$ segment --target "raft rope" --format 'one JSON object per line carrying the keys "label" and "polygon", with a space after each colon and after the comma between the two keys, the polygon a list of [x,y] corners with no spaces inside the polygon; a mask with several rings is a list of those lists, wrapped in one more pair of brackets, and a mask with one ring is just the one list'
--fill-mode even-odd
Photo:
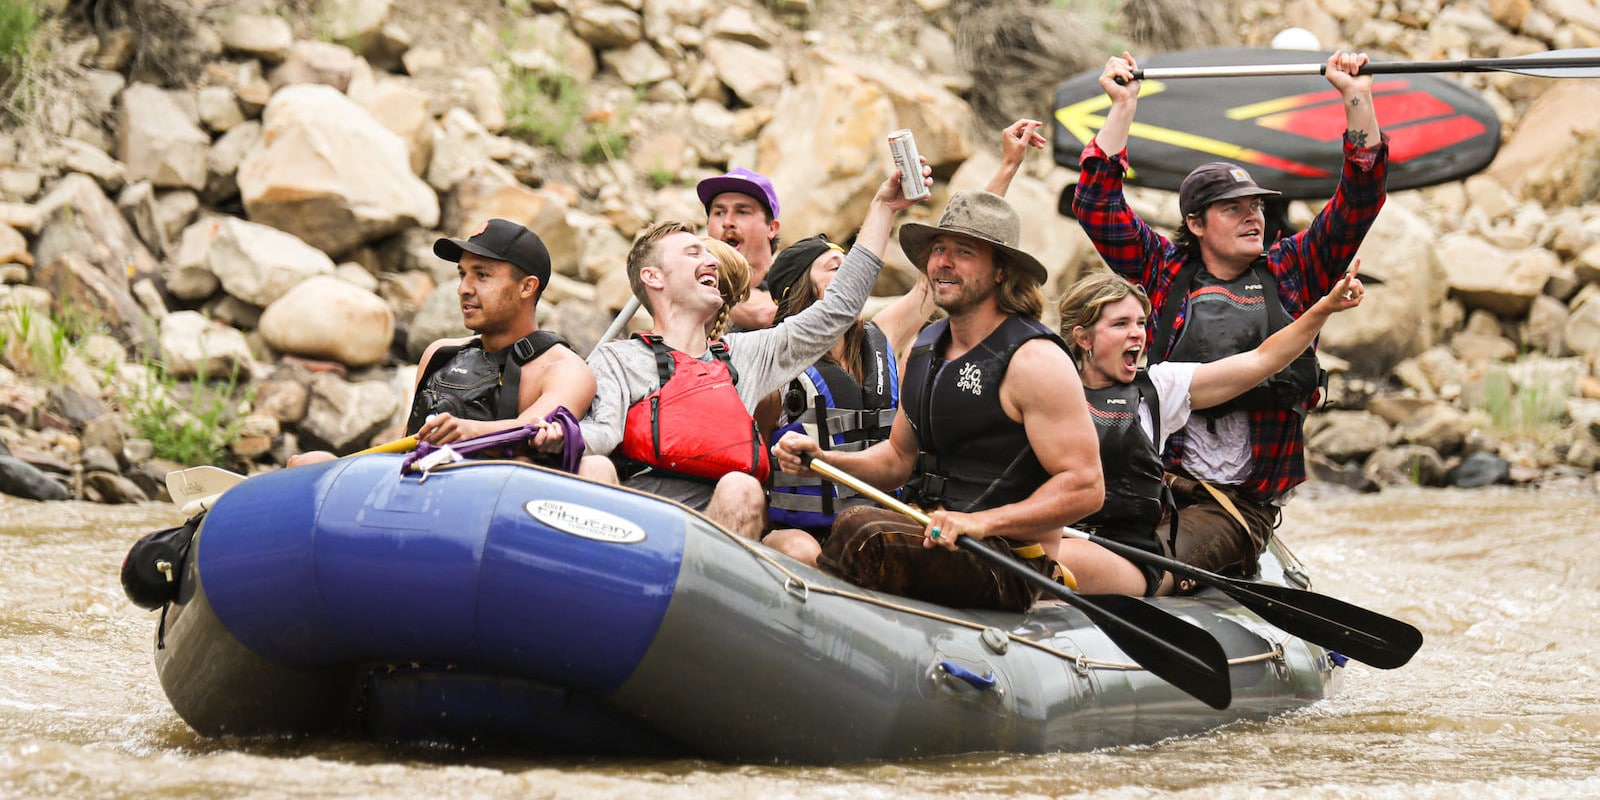
{"label": "raft rope", "polygon": [[[783,591],[806,603],[812,593],[830,595],[981,632],[990,629],[1001,630],[994,626],[955,617],[844,589],[808,583],[805,579],[767,553],[757,548],[763,547],[759,543],[713,523],[711,527],[784,577]],[[1043,642],[1026,638],[1011,631],[1001,631],[1010,641],[1044,652],[1070,663],[1080,675],[1087,675],[1091,669],[1130,671],[1145,671],[1136,663],[1101,660],[1081,654],[1070,653]],[[1286,666],[1286,634],[1284,639],[1270,641],[1271,649],[1258,654],[1227,659],[1228,666],[1270,661],[1276,661]],[[508,464],[522,467],[539,468],[516,460],[478,459],[443,464],[420,470],[423,481],[432,473],[490,464]],[[625,487],[613,487],[635,492]]]}

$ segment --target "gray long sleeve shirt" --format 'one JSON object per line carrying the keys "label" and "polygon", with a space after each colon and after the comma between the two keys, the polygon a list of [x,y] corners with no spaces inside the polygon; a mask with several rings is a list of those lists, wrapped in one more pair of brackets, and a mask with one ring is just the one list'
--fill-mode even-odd
{"label": "gray long sleeve shirt", "polygon": [[[861,312],[883,263],[874,253],[856,245],[848,254],[822,298],[804,311],[768,329],[730,333],[725,338],[731,363],[738,375],[737,391],[747,410],[753,411],[762,398],[782,387],[824,356]],[[596,393],[588,414],[580,423],[587,454],[611,455],[622,441],[628,409],[660,386],[654,355],[649,346],[635,339],[608,342],[596,348],[586,359],[596,378]],[[712,486],[706,483],[648,473],[625,482],[630,487],[671,498],[702,511],[710,499]]]}

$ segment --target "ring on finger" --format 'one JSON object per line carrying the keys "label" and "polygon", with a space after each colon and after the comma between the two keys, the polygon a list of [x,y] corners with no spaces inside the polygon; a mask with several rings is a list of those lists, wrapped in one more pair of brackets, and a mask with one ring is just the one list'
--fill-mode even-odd
{"label": "ring on finger", "polygon": [[939,527],[933,527],[930,532],[930,537],[935,540],[939,540],[941,531]]}

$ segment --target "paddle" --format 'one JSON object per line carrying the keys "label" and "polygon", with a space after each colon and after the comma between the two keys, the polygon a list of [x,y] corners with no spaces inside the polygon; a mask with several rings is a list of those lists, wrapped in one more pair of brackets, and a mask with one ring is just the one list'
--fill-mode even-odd
{"label": "paddle", "polygon": [[[1508,72],[1547,78],[1600,78],[1600,48],[1579,48],[1535,53],[1514,57],[1402,62],[1369,62],[1358,71],[1363,75],[1454,72]],[[1134,69],[1134,79],[1162,80],[1183,78],[1248,77],[1284,75],[1319,75],[1325,73],[1326,63],[1309,64],[1277,64]]]}
{"label": "paddle", "polygon": [[1093,542],[1132,561],[1147,563],[1217,588],[1271,624],[1290,634],[1382,669],[1391,669],[1405,665],[1423,643],[1422,633],[1410,624],[1329,596],[1291,587],[1227,577],[1172,559],[1093,534],[1067,527],[1065,531],[1068,535]]}
{"label": "paddle", "polygon": [[[970,537],[958,537],[957,545],[996,568],[1011,573],[1082,611],[1112,642],[1141,667],[1214,708],[1223,709],[1231,703],[1231,686],[1226,655],[1214,637],[1202,628],[1133,597],[1121,595],[1086,595],[1077,593]],[[926,514],[819,459],[804,457],[804,461],[810,469],[924,525],[930,520]]]}
{"label": "paddle", "polygon": [[642,305],[637,297],[630,297],[621,310],[596,343],[595,347],[613,340],[623,330]]}
{"label": "paddle", "polygon": [[[165,481],[170,495],[182,514],[188,516],[210,508],[224,492],[247,479],[247,476],[209,465],[204,465],[168,472]],[[402,438],[352,453],[344,457],[381,453],[409,452],[417,447],[418,441],[414,435]]]}

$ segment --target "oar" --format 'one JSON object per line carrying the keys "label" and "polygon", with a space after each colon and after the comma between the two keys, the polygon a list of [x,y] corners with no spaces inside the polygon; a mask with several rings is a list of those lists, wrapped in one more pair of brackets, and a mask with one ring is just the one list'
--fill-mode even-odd
{"label": "oar", "polygon": [[1064,529],[1068,535],[1093,542],[1132,561],[1147,563],[1217,588],[1271,624],[1290,634],[1382,669],[1392,669],[1404,665],[1421,647],[1424,638],[1417,628],[1407,623],[1326,595],[1286,586],[1231,578],[1103,537],[1068,527]]}
{"label": "oar", "polygon": [[[1368,62],[1358,72],[1363,75],[1458,72],[1508,72],[1547,78],[1600,78],[1600,48],[1579,48],[1534,53],[1516,57],[1400,62]],[[1326,63],[1308,64],[1278,64],[1178,67],[1137,69],[1133,71],[1135,79],[1163,80],[1185,78],[1249,77],[1288,75],[1319,75],[1325,73]]]}
{"label": "oar", "polygon": [[641,304],[638,298],[634,296],[629,298],[622,309],[596,343],[596,347],[612,340],[622,331],[638,310]]}
{"label": "oar", "polygon": [[[1231,687],[1226,654],[1213,636],[1202,628],[1133,597],[1118,595],[1084,595],[1073,591],[971,537],[959,537],[957,545],[999,570],[1007,571],[1082,611],[1113,643],[1142,668],[1213,707],[1221,710],[1231,704]],[[805,463],[814,471],[926,526],[930,517],[869,484],[818,459],[808,458]]]}
{"label": "oar", "polygon": [[[174,503],[186,517],[210,508],[224,492],[247,479],[247,476],[213,466],[203,465],[169,472],[165,478],[166,485]],[[352,453],[344,457],[381,453],[409,452],[417,447],[418,441],[414,435],[402,438]]]}

